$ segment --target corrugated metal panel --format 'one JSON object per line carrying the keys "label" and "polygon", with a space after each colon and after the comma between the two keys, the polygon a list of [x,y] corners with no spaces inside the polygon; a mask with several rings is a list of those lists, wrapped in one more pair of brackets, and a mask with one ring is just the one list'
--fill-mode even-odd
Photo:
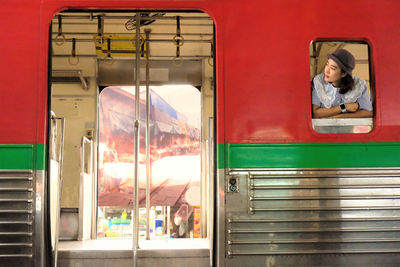
{"label": "corrugated metal panel", "polygon": [[26,266],[33,264],[33,206],[34,187],[33,174],[32,170],[0,170],[0,261],[7,260],[8,266],[13,266],[13,262],[19,266]]}
{"label": "corrugated metal panel", "polygon": [[238,178],[239,191],[226,193],[226,250],[228,258],[243,255],[280,255],[331,254],[400,253],[400,169],[352,169],[307,169],[231,170],[229,178]]}

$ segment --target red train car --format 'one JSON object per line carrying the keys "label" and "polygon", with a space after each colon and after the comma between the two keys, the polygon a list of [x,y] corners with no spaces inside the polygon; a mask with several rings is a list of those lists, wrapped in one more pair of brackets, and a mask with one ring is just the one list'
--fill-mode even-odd
{"label": "red train car", "polygon": [[[201,236],[207,245],[187,260],[166,261],[172,266],[308,266],[330,265],[397,266],[400,261],[400,118],[397,107],[400,97],[397,85],[400,56],[398,51],[400,2],[360,0],[327,2],[310,0],[230,1],[221,0],[141,1],[103,1],[21,0],[3,3],[0,10],[2,99],[0,109],[0,262],[12,266],[38,266],[57,265],[58,233],[66,240],[97,239],[103,226],[117,236],[130,217],[130,236],[134,238],[133,256],[120,257],[118,264],[151,265],[153,259],[143,252],[138,229],[154,230],[154,236],[172,236],[172,231],[187,230],[185,236]],[[99,94],[107,86],[175,86],[184,84],[198,89],[201,104],[197,109],[201,131],[198,160],[187,172],[188,161],[164,162],[158,174],[171,182],[184,175],[173,202],[160,208],[148,204],[141,214],[137,200],[139,193],[139,172],[144,173],[148,181],[154,167],[149,159],[139,159],[139,129],[132,138],[135,142],[133,191],[127,197],[131,206],[110,207],[104,210],[97,206],[99,159],[98,135]],[[346,103],[339,84],[327,81],[330,72],[339,69],[356,81],[360,80],[372,114],[362,118],[351,115],[350,102],[356,104],[358,110],[364,109],[358,97]],[[331,117],[321,118],[315,115],[318,108],[332,109]],[[149,199],[162,190],[149,187],[140,191]],[[335,91],[317,91],[316,76],[328,87]],[[64,251],[58,265],[68,266],[73,262]],[[343,49],[351,54],[351,59],[337,56]],[[176,104],[188,102],[187,113],[195,100],[178,100]],[[133,127],[151,127],[136,120]],[[333,100],[326,105],[320,92]],[[112,224],[112,217],[118,213],[119,223]],[[184,89],[172,92],[177,100]],[[111,259],[103,254],[103,264],[109,264]],[[59,214],[68,227],[59,226]],[[200,197],[190,198],[197,189]],[[151,143],[146,143],[146,151],[151,151]],[[357,92],[354,84],[349,91]],[[178,249],[176,255],[186,254]],[[140,112],[138,101],[135,110]]]}

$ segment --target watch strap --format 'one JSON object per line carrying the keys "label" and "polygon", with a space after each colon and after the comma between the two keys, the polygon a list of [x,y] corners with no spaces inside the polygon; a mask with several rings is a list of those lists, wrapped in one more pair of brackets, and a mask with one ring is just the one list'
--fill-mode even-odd
{"label": "watch strap", "polygon": [[346,112],[347,111],[346,108],[345,103],[344,105],[343,103],[339,105],[340,108],[342,113]]}

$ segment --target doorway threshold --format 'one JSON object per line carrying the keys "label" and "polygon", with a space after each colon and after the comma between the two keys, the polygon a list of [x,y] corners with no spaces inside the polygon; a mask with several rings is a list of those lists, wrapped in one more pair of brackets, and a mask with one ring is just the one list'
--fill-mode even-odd
{"label": "doorway threshold", "polygon": [[[72,241],[59,241],[59,258],[70,257],[92,257],[101,258],[114,257],[117,255],[124,257],[132,257],[132,250],[133,244],[131,239],[100,239],[96,240]],[[139,257],[209,257],[209,239],[199,239],[168,239],[146,240],[140,240],[138,254]]]}

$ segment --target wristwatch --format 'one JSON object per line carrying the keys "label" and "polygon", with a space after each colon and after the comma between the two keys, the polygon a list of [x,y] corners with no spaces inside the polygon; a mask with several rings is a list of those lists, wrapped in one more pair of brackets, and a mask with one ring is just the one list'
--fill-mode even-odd
{"label": "wristwatch", "polygon": [[340,108],[342,113],[346,112],[347,111],[346,108],[345,103],[344,105],[343,103],[339,105]]}

